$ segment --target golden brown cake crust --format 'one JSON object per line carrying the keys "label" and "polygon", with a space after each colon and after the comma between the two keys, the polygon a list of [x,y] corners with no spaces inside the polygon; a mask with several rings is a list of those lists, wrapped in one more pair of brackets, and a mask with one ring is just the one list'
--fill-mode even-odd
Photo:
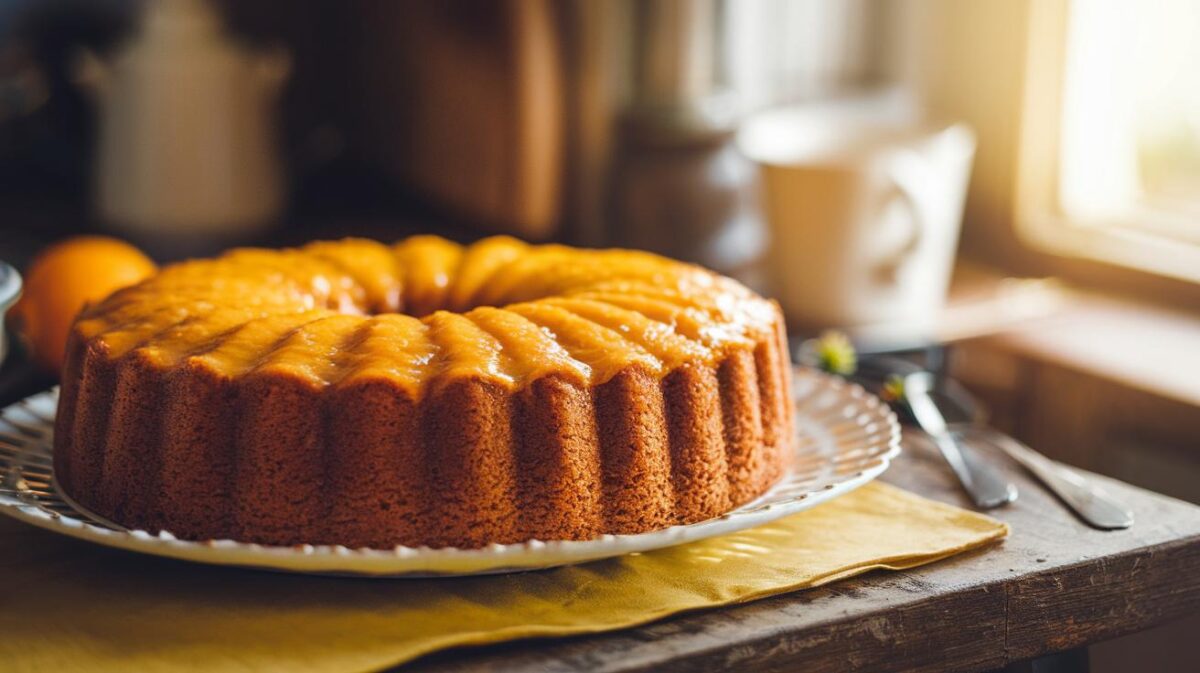
{"label": "golden brown cake crust", "polygon": [[191,539],[232,539],[269,544],[341,544],[349,547],[442,546],[474,547],[534,539],[587,539],[606,533],[638,533],[715,517],[764,493],[786,470],[791,438],[790,368],[779,307],[712,272],[645,253],[530,245],[499,236],[465,247],[434,237],[416,237],[391,246],[355,239],[277,251],[247,249],[167,267],[158,275],[83,312],[72,330],[56,422],[55,471],[60,487],[77,502],[121,524]]}

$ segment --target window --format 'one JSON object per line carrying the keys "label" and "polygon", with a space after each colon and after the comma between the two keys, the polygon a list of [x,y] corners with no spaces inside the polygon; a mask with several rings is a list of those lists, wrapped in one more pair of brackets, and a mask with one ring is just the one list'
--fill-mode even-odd
{"label": "window", "polygon": [[[1108,0],[1071,0],[1060,3],[1033,4],[1027,115],[1026,145],[1032,155],[1055,166],[1032,174],[1033,211],[1024,232],[1035,242],[1058,253],[1089,257],[1200,282],[1200,4],[1192,0],[1158,0],[1146,3],[1112,2]],[[1035,146],[1044,142],[1057,148],[1050,151]]]}

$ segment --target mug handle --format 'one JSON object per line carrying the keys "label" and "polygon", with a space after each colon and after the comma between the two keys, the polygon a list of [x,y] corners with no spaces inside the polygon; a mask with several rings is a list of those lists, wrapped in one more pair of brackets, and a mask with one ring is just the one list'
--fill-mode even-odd
{"label": "mug handle", "polygon": [[911,216],[908,221],[909,230],[903,243],[892,253],[877,263],[877,272],[881,280],[894,284],[900,268],[920,246],[926,225],[922,203],[930,203],[927,193],[932,179],[923,157],[911,150],[903,150],[896,153],[887,164],[885,170],[893,195],[899,196]]}

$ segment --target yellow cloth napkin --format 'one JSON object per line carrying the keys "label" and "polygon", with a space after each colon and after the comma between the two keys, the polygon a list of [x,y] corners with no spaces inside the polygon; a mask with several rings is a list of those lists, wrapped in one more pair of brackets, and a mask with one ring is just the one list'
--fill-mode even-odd
{"label": "yellow cloth napkin", "polygon": [[1006,524],[877,483],[807,511],[749,531],[665,550],[552,570],[504,576],[425,580],[321,578],[206,566],[141,556],[71,540],[0,516],[0,663],[10,671],[218,671],[281,670],[319,672],[379,670],[451,646],[490,643],[529,637],[590,633],[641,624],[676,613],[734,603],[822,584],[877,568],[903,569],[932,562],[1005,536]]}

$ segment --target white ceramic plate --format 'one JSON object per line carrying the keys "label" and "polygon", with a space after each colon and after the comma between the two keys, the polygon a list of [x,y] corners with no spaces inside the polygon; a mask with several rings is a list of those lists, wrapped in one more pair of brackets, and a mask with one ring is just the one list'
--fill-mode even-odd
{"label": "white ceramic plate", "polygon": [[36,395],[0,411],[0,512],[45,529],[120,549],[204,563],[244,566],[303,573],[384,576],[470,575],[546,568],[662,548],[746,529],[804,510],[853,490],[880,475],[899,452],[900,429],[895,415],[882,402],[856,385],[811,370],[797,370],[795,378],[795,405],[798,437],[793,466],[786,477],[761,498],[717,518],[637,535],[606,535],[587,541],[533,541],[478,549],[397,547],[393,550],[354,549],[338,546],[269,546],[226,540],[191,541],[178,539],[168,532],[154,533],[127,529],[84,510],[60,494],[53,484],[52,439],[57,389]]}

